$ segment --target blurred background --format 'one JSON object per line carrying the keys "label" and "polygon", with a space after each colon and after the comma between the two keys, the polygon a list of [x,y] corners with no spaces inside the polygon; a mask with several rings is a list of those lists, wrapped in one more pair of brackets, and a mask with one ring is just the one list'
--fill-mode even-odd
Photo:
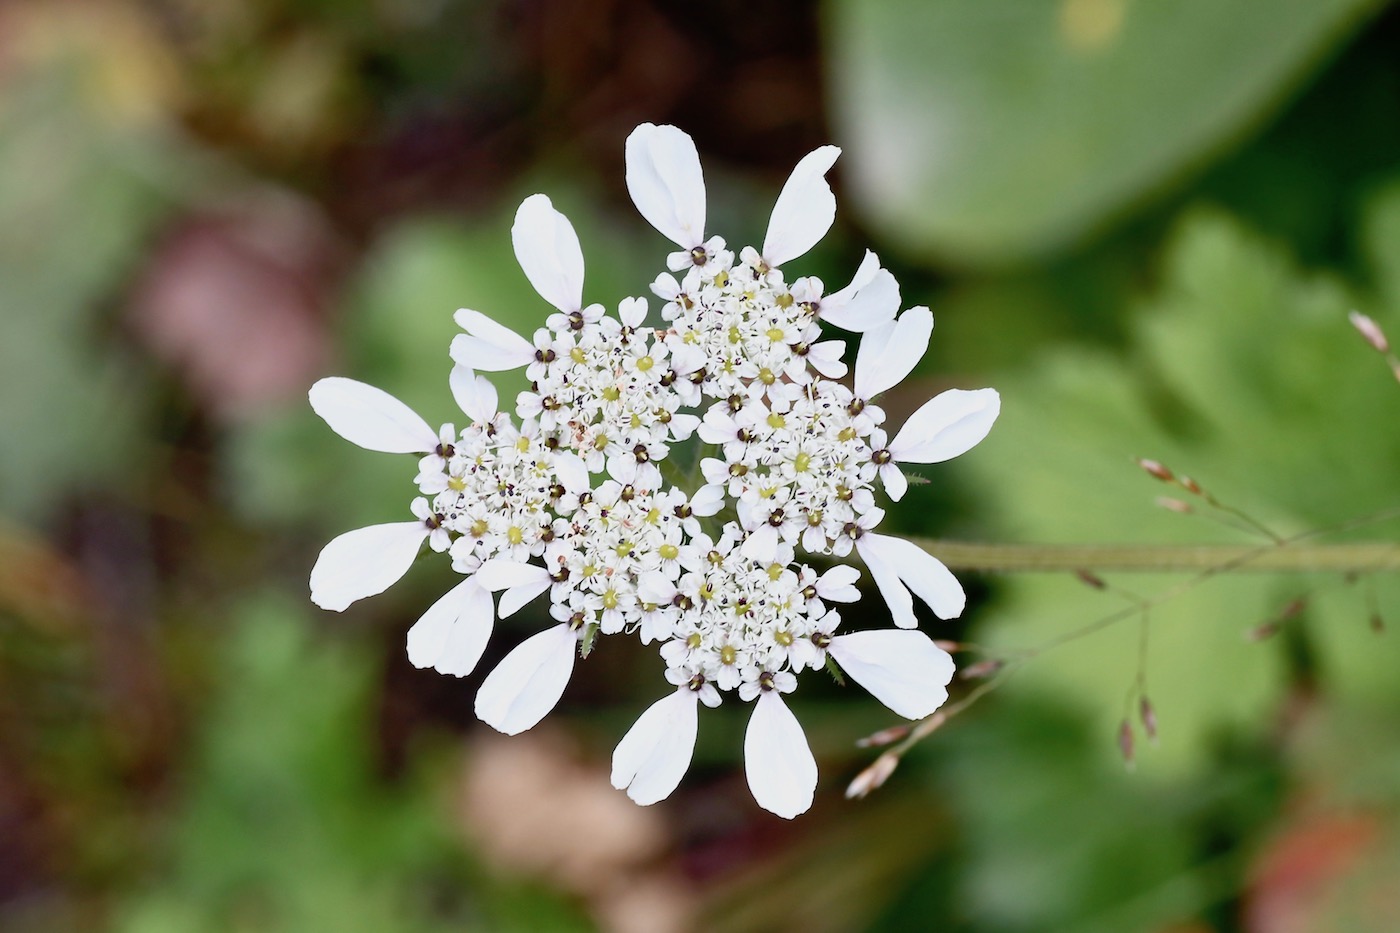
{"label": "blurred background", "polygon": [[[965,664],[1061,640],[912,751],[885,787],[852,803],[841,790],[875,755],[854,741],[895,721],[868,697],[809,674],[795,700],[823,773],[814,811],[790,824],[757,809],[743,781],[741,703],[705,715],[695,766],[670,801],[638,809],[607,784],[610,749],[662,687],[651,650],[607,643],[581,667],[555,716],[509,741],[473,721],[475,686],[408,665],[404,633],[452,574],[427,561],[390,592],[335,616],[310,605],[305,580],[320,545],[345,529],[403,518],[412,464],[354,449],[310,414],[304,392],[320,375],[347,374],[389,389],[436,423],[460,419],[445,388],[453,309],[473,306],[528,333],[547,311],[513,262],[508,226],[521,197],[545,190],[581,232],[590,302],[644,293],[670,247],[632,209],[623,182],[623,139],[639,121],[676,123],[695,137],[705,166],[712,228],[736,246],[758,241],[787,170],[815,145],[839,144],[837,228],[796,270],[844,286],[868,244],[939,321],[929,357],[887,405],[896,420],[944,386],[1000,388],[1004,415],[988,441],[914,490],[890,520],[910,534],[1009,542],[1251,543],[1251,533],[1155,503],[1168,490],[1132,464],[1137,455],[1158,458],[1281,535],[1320,532],[1319,541],[1396,540],[1400,384],[1345,319],[1355,307],[1400,337],[1400,15],[1378,0],[847,0],[678,4],[637,0],[23,0],[0,6],[0,931],[883,930],[1379,931],[1400,929],[1400,650],[1387,630],[1400,590],[1389,576],[1225,574],[1089,635],[1064,637],[1182,578],[1110,575],[1104,591],[1069,576],[963,575],[973,597],[965,619],[925,629],[982,646]],[[481,671],[540,623],[503,624]],[[1136,713],[1141,695],[1156,709],[1155,743]],[[1128,721],[1136,768],[1126,769],[1118,731]],[[878,624],[879,599],[866,599],[854,624]]]}

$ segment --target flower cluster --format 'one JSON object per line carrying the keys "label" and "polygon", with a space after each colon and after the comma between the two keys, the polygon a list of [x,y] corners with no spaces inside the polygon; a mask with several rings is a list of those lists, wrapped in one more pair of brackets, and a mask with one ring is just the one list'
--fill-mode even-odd
{"label": "flower cluster", "polygon": [[[719,236],[705,237],[705,189],[694,142],[675,127],[643,124],[627,139],[627,184],[640,213],[676,246],[650,290],[660,306],[653,324],[648,297],[628,297],[610,315],[601,304],[583,304],[584,260],[574,228],[543,194],[524,200],[511,230],[516,256],[535,289],[554,310],[528,339],[474,310],[458,310],[449,385],[469,425],[434,429],[399,401],[372,386],[341,378],[322,379],[310,390],[311,405],[337,433],[367,449],[420,455],[411,520],[354,530],[328,543],[311,574],[312,599],[335,611],[386,588],[406,572],[425,540],[464,577],[409,630],[408,651],[413,664],[463,677],[476,667],[496,621],[547,593],[553,625],[523,641],[483,680],[475,708],[482,721],[510,735],[533,727],[558,703],[577,659],[600,636],[627,634],[657,646],[673,691],[646,710],[614,751],[612,783],[643,805],[669,796],[690,764],[700,704],[716,706],[727,691],[755,705],[745,739],[746,774],[758,804],[789,819],[810,807],[818,773],[804,734],[783,700],[801,671],[834,663],[893,710],[912,719],[930,715],[945,699],[953,661],[915,628],[914,595],[944,619],[962,612],[964,592],[944,565],[908,541],[875,532],[884,516],[875,487],[897,502],[908,488],[900,464],[943,462],[971,448],[987,434],[1000,409],[996,392],[948,390],[923,404],[890,439],[875,398],[904,379],[925,353],[934,321],[927,307],[900,311],[899,285],[869,252],[848,286],[829,294],[814,276],[788,281],[782,267],[807,252],[831,227],[836,205],[825,177],[840,151],[823,146],[800,161],[778,197],[762,248],[731,251]],[[895,629],[841,633],[838,605],[858,600],[859,570],[830,561],[856,552],[889,606]],[[486,373],[522,368],[531,383],[506,413]],[[675,445],[696,445],[694,484],[668,480]],[[844,340],[825,339],[831,327],[862,335],[848,384]]]}

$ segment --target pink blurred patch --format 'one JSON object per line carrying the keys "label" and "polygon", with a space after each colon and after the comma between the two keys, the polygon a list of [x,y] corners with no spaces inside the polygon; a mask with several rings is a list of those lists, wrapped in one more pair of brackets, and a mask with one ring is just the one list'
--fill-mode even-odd
{"label": "pink blurred patch", "polygon": [[323,372],[329,347],[325,320],[341,252],[331,228],[312,205],[288,194],[264,190],[178,221],[154,251],[133,294],[128,318],[135,333],[157,358],[173,368],[213,418],[236,421],[303,394],[307,385]]}

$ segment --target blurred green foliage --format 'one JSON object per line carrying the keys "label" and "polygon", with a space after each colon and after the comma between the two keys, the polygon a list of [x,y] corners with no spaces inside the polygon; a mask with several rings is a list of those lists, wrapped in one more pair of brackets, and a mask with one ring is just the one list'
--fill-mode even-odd
{"label": "blurred green foliage", "polygon": [[203,732],[179,780],[182,801],[170,816],[168,862],[149,891],[137,893],[119,911],[118,929],[133,933],[174,933],[193,929],[240,931],[428,931],[480,926],[503,930],[585,929],[575,910],[543,889],[479,884],[480,874],[441,817],[449,763],[440,750],[415,758],[415,773],[392,788],[382,785],[370,740],[376,661],[359,646],[332,642],[314,633],[301,610],[280,597],[259,597],[235,611],[232,625],[221,637],[219,682],[203,714]]}
{"label": "blurred green foliage", "polygon": [[1060,3],[974,0],[843,0],[829,4],[833,112],[850,150],[849,176],[862,207],[898,248],[970,265],[1003,265],[1058,250],[1102,226],[1251,128],[1314,63],[1379,5],[1375,0],[1241,0],[1232,3],[1192,0],[1163,4],[1142,0],[1068,0]]}

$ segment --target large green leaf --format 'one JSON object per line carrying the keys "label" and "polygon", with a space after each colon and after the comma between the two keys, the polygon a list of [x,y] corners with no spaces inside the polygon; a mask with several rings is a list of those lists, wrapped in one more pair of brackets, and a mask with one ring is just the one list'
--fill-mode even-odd
{"label": "large green leaf", "polygon": [[832,57],[833,116],[847,155],[846,176],[865,213],[890,236],[913,249],[965,263],[1003,262],[1047,251],[1088,232],[1236,136],[1258,119],[1329,50],[1379,4],[1379,0],[1179,0],[1167,4],[1142,0],[935,0],[830,0],[826,34]]}
{"label": "large green leaf", "polygon": [[[1154,497],[1168,491],[1131,464],[1132,456],[1151,456],[1195,477],[1218,496],[1285,535],[1324,528],[1394,507],[1400,499],[1394,479],[1400,466],[1400,391],[1384,363],[1347,324],[1346,312],[1364,302],[1335,278],[1296,270],[1288,256],[1219,213],[1202,211],[1187,217],[1167,252],[1162,289],[1136,317],[1128,348],[1120,354],[1065,348],[1048,349],[1037,368],[1000,379],[1004,416],[986,443],[965,464],[1006,517],[1004,532],[1018,540],[1172,543],[1242,540],[1241,533],[1197,515],[1184,516],[1153,506]],[[1365,587],[1377,586],[1381,607],[1396,590],[1394,574],[1352,584],[1336,578],[1231,574],[1173,598],[1152,612],[1146,683],[1163,725],[1158,759],[1181,764],[1200,758],[1223,729],[1259,727],[1286,690],[1281,674],[1302,664],[1320,690],[1359,700],[1392,693],[1400,647],[1368,630]],[[1040,656],[1013,681],[1013,690],[1047,691],[1076,702],[1096,715],[1106,755],[1136,673],[1138,629],[1129,621]],[[1004,603],[991,608],[988,640],[1005,647],[1039,644],[1108,614],[1123,604],[1067,578],[1025,577],[1007,582]],[[1311,598],[1307,611],[1273,642],[1251,643],[1242,636],[1301,594]],[[1133,593],[1154,594],[1176,585],[1180,578],[1139,575],[1110,581]],[[1383,233],[1400,218],[1400,201],[1387,196],[1379,201],[1369,228]],[[1365,530],[1364,535],[1394,540],[1394,522]],[[1395,271],[1382,266],[1376,278],[1390,282]]]}

